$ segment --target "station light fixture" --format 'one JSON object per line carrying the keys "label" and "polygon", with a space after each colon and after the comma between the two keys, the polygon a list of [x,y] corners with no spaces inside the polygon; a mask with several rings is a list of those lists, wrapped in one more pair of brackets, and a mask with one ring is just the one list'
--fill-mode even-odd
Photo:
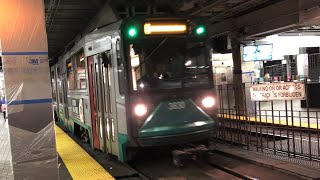
{"label": "station light fixture", "polygon": [[134,38],[138,35],[138,31],[136,27],[132,26],[133,27],[129,27],[128,31],[128,35],[130,38]]}
{"label": "station light fixture", "polygon": [[196,29],[196,34],[198,35],[202,35],[206,32],[206,28],[205,27],[201,25],[202,26],[198,26]]}

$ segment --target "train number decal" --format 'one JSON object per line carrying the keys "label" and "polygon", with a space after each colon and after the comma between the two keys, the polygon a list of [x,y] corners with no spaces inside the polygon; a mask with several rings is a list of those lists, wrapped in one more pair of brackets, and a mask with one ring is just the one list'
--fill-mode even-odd
{"label": "train number decal", "polygon": [[185,102],[181,101],[182,102],[174,102],[168,103],[169,109],[170,110],[184,109],[186,106]]}

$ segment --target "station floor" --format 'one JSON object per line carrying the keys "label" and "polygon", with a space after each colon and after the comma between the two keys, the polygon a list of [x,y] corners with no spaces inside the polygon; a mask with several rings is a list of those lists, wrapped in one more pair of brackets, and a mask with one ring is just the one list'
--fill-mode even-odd
{"label": "station floor", "polygon": [[11,164],[10,143],[9,145],[8,128],[7,121],[5,121],[1,112],[0,119],[0,180],[9,180],[13,179],[12,169]]}
{"label": "station floor", "polygon": [[[60,180],[101,180],[99,179],[107,180],[111,180],[116,178],[114,177],[129,176],[136,173],[120,164],[115,161],[107,160],[105,153],[103,156],[99,156],[99,152],[94,154],[88,154],[87,150],[84,150],[83,147],[79,146],[78,143],[59,127],[55,126],[57,144],[58,160],[59,172]],[[0,115],[0,180],[13,180],[13,173],[11,163],[11,155],[9,139],[8,126],[8,120],[5,121],[1,112]],[[99,164],[95,159],[101,159],[100,160]],[[137,179],[135,178],[127,178],[130,179]],[[93,156],[96,156],[94,160]],[[112,174],[111,176],[110,171]]]}

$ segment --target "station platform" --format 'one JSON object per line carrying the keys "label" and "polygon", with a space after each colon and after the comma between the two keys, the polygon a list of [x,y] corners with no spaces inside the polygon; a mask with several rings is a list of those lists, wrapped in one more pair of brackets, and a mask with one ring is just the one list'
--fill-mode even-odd
{"label": "station platform", "polygon": [[320,108],[309,108],[301,107],[301,103],[300,100],[293,100],[292,102],[288,101],[274,101],[271,107],[271,101],[265,101],[257,102],[254,106],[254,102],[246,103],[246,114],[240,116],[236,114],[236,109],[232,108],[235,105],[230,105],[224,104],[222,110],[220,110],[220,114],[218,116],[222,118],[234,120],[249,121],[247,122],[269,124],[284,126],[289,126],[297,128],[306,128],[310,129],[319,130],[320,126]]}
{"label": "station platform", "polygon": [[256,123],[271,124],[283,126],[290,126],[298,128],[308,128],[312,129],[319,130],[320,126],[320,122],[318,122],[315,120],[310,118],[310,121],[314,121],[314,122],[307,123],[309,122],[303,122],[296,120],[296,118],[294,118],[295,120],[292,121],[291,117],[288,117],[288,119],[284,118],[286,117],[277,118],[273,118],[272,120],[272,117],[266,118],[263,114],[260,118],[259,114],[257,117],[253,116],[241,116],[225,114],[219,114],[218,116],[222,118],[234,120],[248,121],[253,123],[258,122]]}
{"label": "station platform", "polygon": [[[113,176],[111,175],[97,162],[83,149],[71,138],[61,129],[57,126],[55,126],[56,134],[57,146],[57,150],[59,155],[68,171],[73,179],[84,179],[82,180],[90,179],[94,180],[97,179],[114,180]],[[69,179],[68,174],[66,177],[64,172],[64,179]]]}
{"label": "station platform", "polygon": [[[104,153],[92,150],[88,147],[80,146],[76,139],[71,138],[69,135],[56,125],[55,127],[56,135],[58,159],[59,173],[60,180],[111,180],[120,178],[124,179],[133,180],[138,179],[139,174],[128,166],[115,160],[110,158]],[[11,155],[8,130],[8,121],[3,118],[2,114],[0,114],[0,180],[13,180],[13,173],[11,163]]]}

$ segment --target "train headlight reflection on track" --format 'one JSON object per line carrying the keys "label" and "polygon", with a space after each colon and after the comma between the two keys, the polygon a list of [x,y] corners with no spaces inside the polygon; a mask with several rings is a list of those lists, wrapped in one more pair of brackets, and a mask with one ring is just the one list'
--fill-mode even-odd
{"label": "train headlight reflection on track", "polygon": [[138,104],[134,107],[134,111],[136,115],[140,117],[144,116],[147,112],[147,107],[143,104]]}
{"label": "train headlight reflection on track", "polygon": [[215,99],[213,97],[209,96],[205,97],[202,101],[202,105],[206,108],[210,108],[214,106],[215,104]]}

